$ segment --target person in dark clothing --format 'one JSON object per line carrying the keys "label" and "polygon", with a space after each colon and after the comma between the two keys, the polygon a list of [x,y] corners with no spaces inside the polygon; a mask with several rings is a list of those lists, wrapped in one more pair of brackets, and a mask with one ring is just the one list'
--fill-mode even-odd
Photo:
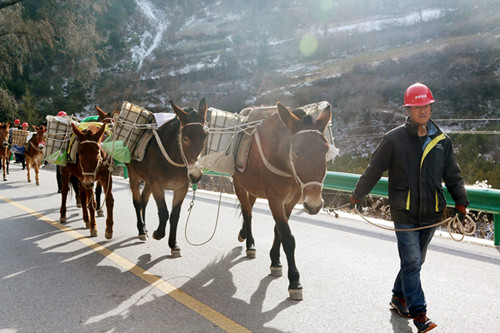
{"label": "person in dark clothing", "polygon": [[[432,105],[435,101],[429,88],[421,83],[416,83],[407,88],[404,98],[404,105],[408,115],[406,123],[386,133],[371,157],[369,164],[358,181],[350,198],[351,204],[357,204],[370,192],[386,170],[388,170],[389,198],[391,217],[397,230],[429,226],[442,220],[446,201],[443,193],[442,182],[443,180],[455,203],[455,214],[464,222],[468,201],[463,179],[454,154],[451,141],[430,118]],[[419,332],[427,332],[438,326],[427,317],[427,306],[420,279],[420,271],[425,259],[428,246],[434,234],[436,227],[432,227],[413,231],[396,231],[397,242],[400,261],[400,270],[394,283],[390,305],[400,315],[407,318],[412,318]]]}

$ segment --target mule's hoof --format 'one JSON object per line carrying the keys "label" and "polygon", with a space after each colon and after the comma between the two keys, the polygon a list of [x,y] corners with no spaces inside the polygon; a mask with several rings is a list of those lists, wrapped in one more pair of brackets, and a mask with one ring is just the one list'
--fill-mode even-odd
{"label": "mule's hoof", "polygon": [[31,179],[28,179],[28,182],[31,182]]}
{"label": "mule's hoof", "polygon": [[97,210],[97,217],[104,217],[104,213],[102,209],[98,209],[100,210]]}
{"label": "mule's hoof", "polygon": [[240,230],[240,232],[238,234],[238,240],[239,242],[243,242],[246,238],[246,235],[242,235],[243,231],[244,230]]}
{"label": "mule's hoof", "polygon": [[138,235],[139,240],[144,241],[146,241],[148,236],[147,233],[145,234],[139,234],[139,237]]}
{"label": "mule's hoof", "polygon": [[65,217],[60,217],[60,223],[66,223],[67,222],[67,218]]}
{"label": "mule's hoof", "polygon": [[106,232],[105,234],[105,238],[108,239],[112,239],[112,233],[110,233]]}
{"label": "mule's hoof", "polygon": [[166,235],[161,236],[160,237],[156,231],[154,231],[153,234],[153,239],[158,240],[160,240],[164,238],[165,236]]}
{"label": "mule's hoof", "polygon": [[7,178],[2,179],[5,181],[7,181]]}
{"label": "mule's hoof", "polygon": [[181,257],[182,256],[181,253],[180,249],[175,249],[171,250],[171,256],[175,258]]}
{"label": "mule's hoof", "polygon": [[255,259],[256,257],[256,250],[254,249],[250,250],[246,250],[246,257],[250,259]]}
{"label": "mule's hoof", "polygon": [[38,182],[36,182],[36,185],[39,186],[41,184]]}
{"label": "mule's hoof", "polygon": [[302,289],[289,289],[289,295],[290,299],[297,301],[299,301],[303,300],[303,296]]}
{"label": "mule's hoof", "polygon": [[270,269],[271,273],[270,272],[271,276],[277,277],[281,277],[283,275],[282,268],[283,267],[272,267],[271,265]]}
{"label": "mule's hoof", "polygon": [[90,232],[90,236],[93,237],[97,237],[97,230],[95,229],[91,229]]}

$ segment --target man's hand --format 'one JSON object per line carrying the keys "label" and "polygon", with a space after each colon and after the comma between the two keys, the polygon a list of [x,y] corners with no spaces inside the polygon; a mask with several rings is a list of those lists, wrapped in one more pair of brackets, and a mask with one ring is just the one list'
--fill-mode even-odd
{"label": "man's hand", "polygon": [[351,202],[350,208],[353,209],[355,208],[358,212],[361,212],[362,210],[361,204],[361,200],[357,199],[352,195],[350,197],[350,204]]}
{"label": "man's hand", "polygon": [[454,217],[458,215],[458,219],[463,223],[465,223],[467,213],[465,205],[457,204],[455,206],[454,213]]}

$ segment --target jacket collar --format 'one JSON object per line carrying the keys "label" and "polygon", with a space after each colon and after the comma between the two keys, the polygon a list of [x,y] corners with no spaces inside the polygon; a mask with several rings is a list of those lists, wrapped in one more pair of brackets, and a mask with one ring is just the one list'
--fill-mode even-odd
{"label": "jacket collar", "polygon": [[[437,125],[430,119],[429,120],[427,124],[428,135],[429,137],[433,137],[441,133],[441,131]],[[410,117],[408,116],[406,120],[406,122],[404,126],[407,131],[413,136],[418,136],[418,127],[417,125],[412,123]]]}

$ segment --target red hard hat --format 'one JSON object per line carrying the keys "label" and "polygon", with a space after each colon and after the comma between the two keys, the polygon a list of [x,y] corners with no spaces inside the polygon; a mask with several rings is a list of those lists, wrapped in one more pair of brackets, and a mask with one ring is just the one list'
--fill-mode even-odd
{"label": "red hard hat", "polygon": [[407,88],[404,98],[404,107],[413,106],[423,106],[431,104],[435,102],[435,101],[430,90],[426,85],[419,83],[415,83]]}
{"label": "red hard hat", "polygon": [[27,122],[23,122],[22,125],[22,127],[26,127],[24,126],[28,127],[28,123]]}
{"label": "red hard hat", "polygon": [[19,124],[20,122],[20,120],[19,119],[15,119],[14,124]]}
{"label": "red hard hat", "polygon": [[58,116],[67,116],[67,113],[64,111],[59,111],[57,115]]}

